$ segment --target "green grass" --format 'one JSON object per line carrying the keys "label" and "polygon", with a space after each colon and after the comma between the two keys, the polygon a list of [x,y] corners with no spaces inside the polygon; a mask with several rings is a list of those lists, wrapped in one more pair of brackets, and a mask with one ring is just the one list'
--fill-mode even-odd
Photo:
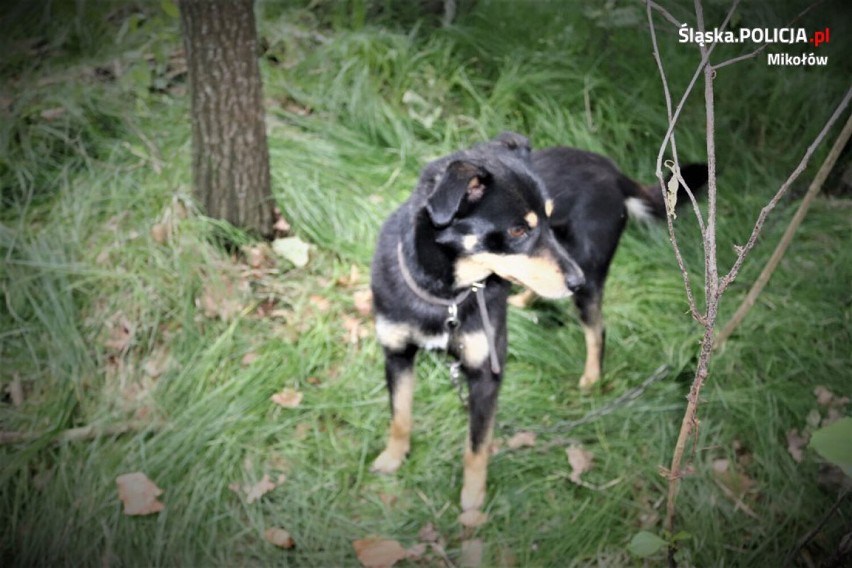
{"label": "green grass", "polygon": [[[187,202],[190,191],[188,97],[170,74],[170,56],[180,49],[178,23],[157,3],[33,3],[2,13],[14,31],[3,43],[0,137],[0,290],[0,381],[22,383],[25,402],[17,407],[5,393],[0,406],[0,429],[44,434],[31,443],[0,446],[0,559],[8,566],[357,565],[351,541],[375,534],[411,545],[429,521],[444,535],[448,556],[458,564],[464,535],[457,521],[465,418],[439,354],[419,358],[413,453],[394,478],[375,477],[367,469],[383,445],[388,416],[380,350],[370,334],[349,343],[343,318],[371,327],[354,309],[352,293],[366,288],[373,245],[380,222],[410,192],[425,161],[508,129],[529,133],[535,145],[569,144],[606,153],[639,179],[651,181],[659,141],[665,131],[664,106],[641,7],[620,12],[570,9],[560,2],[479,2],[463,9],[455,26],[434,30],[434,16],[419,20],[407,3],[367,2],[261,4],[259,27],[278,63],[263,59],[274,195],[295,233],[314,246],[311,262],[300,270],[279,262],[273,272],[245,278],[246,263],[211,244],[217,226],[195,211],[179,222],[175,202]],[[584,397],[576,388],[585,352],[571,306],[541,302],[530,312],[510,311],[510,349],[498,420],[500,437],[581,417],[637,384],[663,363],[673,371],[630,406],[566,434],[594,454],[595,466],[583,478],[601,491],[572,484],[563,441],[542,434],[538,448],[496,453],[489,472],[488,523],[476,531],[485,543],[485,565],[638,565],[626,545],[638,530],[661,531],[666,485],[658,470],[670,462],[701,333],[688,316],[681,280],[663,227],[630,225],[608,279],[606,377],[600,390]],[[785,432],[805,426],[817,384],[848,397],[851,263],[848,198],[819,199],[772,280],[745,322],[714,361],[700,410],[701,430],[678,503],[678,528],[691,533],[678,554],[685,565],[776,565],[834,502],[836,491],[819,485],[816,454],[797,464],[787,452]],[[768,68],[761,58],[723,69],[718,74],[717,135],[720,162],[719,261],[727,268],[761,207],[798,160],[847,86],[846,40],[837,32],[829,69]],[[142,470],[164,490],[164,512],[141,518],[123,516],[114,478]],[[791,217],[796,201],[786,199],[767,226],[764,237],[722,304],[722,320],[733,312]],[[227,322],[206,316],[199,301],[208,289],[246,279],[250,288],[237,294],[243,311]],[[663,32],[661,46],[674,93],[681,93],[698,60],[696,52]],[[55,444],[51,435],[76,426],[121,424],[142,416],[152,424],[144,431]],[[686,108],[678,147],[684,159],[703,160],[703,105],[698,98]],[[744,500],[752,516],[727,497],[712,472],[713,460],[727,457],[752,485]],[[699,288],[703,261],[695,223],[685,211],[678,220],[686,259]],[[848,502],[808,548],[815,559],[830,553],[852,514]],[[741,23],[780,27],[797,9],[742,6]],[[287,481],[252,505],[228,486],[259,481],[264,472]],[[815,9],[801,24],[815,30],[847,8],[837,1]],[[297,548],[281,551],[263,541],[264,529],[278,526],[292,532]],[[279,409],[268,398],[286,386],[305,395],[298,409]],[[122,317],[134,327],[123,353],[107,345]],[[170,241],[160,245],[149,231],[159,222],[173,223]],[[720,21],[724,7],[710,2],[708,21]],[[361,276],[355,284],[342,283],[355,265]],[[165,357],[159,375],[145,370]],[[119,68],[113,78],[93,71]]]}

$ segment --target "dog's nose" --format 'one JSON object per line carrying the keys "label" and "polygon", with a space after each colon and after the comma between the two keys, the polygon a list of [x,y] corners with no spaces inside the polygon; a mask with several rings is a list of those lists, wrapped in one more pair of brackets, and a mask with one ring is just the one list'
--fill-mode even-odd
{"label": "dog's nose", "polygon": [[579,272],[573,272],[566,275],[566,285],[571,292],[575,293],[579,290],[585,285],[586,281],[583,273],[578,271]]}

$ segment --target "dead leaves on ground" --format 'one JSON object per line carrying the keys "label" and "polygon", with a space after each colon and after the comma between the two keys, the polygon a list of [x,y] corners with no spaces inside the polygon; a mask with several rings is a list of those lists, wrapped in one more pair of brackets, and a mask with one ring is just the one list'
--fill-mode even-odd
{"label": "dead leaves on ground", "polygon": [[817,386],[813,391],[817,406],[811,409],[805,419],[805,425],[802,429],[796,428],[789,429],[786,434],[787,451],[796,463],[801,463],[805,456],[804,451],[810,441],[812,432],[830,425],[846,415],[846,407],[850,399],[846,396],[838,396],[824,386]]}
{"label": "dead leaves on ground", "polygon": [[144,473],[138,472],[120,475],[116,479],[118,496],[124,505],[124,514],[132,516],[150,515],[162,511],[165,505],[157,499],[164,491],[155,485]]}
{"label": "dead leaves on ground", "polygon": [[286,476],[282,474],[274,481],[271,478],[268,473],[264,473],[262,479],[252,484],[246,484],[241,486],[239,483],[231,483],[228,487],[230,490],[239,495],[244,495],[247,504],[251,504],[259,500],[265,495],[283,484],[286,480]]}
{"label": "dead leaves on ground", "polygon": [[[414,562],[431,566],[435,565],[454,566],[445,549],[446,544],[445,540],[430,521],[418,531],[418,542],[406,549],[399,541],[373,536],[353,541],[352,544],[359,562],[366,568],[389,568],[404,559]],[[462,540],[461,566],[475,567],[480,565],[482,556],[482,540]],[[465,558],[470,559],[467,564]]]}
{"label": "dead leaves on ground", "polygon": [[303,396],[301,392],[291,388],[284,388],[279,392],[274,394],[269,398],[276,404],[285,408],[297,408],[301,403]]}
{"label": "dead leaves on ground", "polygon": [[284,529],[276,527],[267,529],[264,533],[264,537],[266,541],[280,548],[289,549],[295,547],[295,542],[289,532]]}

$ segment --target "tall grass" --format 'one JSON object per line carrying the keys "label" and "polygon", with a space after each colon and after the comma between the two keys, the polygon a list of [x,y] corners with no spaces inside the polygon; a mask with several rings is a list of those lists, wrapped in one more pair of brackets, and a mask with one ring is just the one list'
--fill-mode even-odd
{"label": "tall grass", "polygon": [[[175,202],[187,202],[190,187],[188,102],[180,84],[163,84],[171,57],[180,47],[178,25],[163,4],[31,4],[3,14],[21,30],[4,43],[2,144],[0,379],[23,386],[24,403],[2,400],[0,429],[41,434],[34,442],[2,446],[0,557],[5,565],[356,565],[351,540],[376,534],[414,545],[420,528],[431,521],[445,538],[448,556],[457,564],[464,536],[456,521],[466,418],[439,354],[419,358],[413,453],[395,478],[379,478],[366,471],[382,444],[388,416],[379,348],[369,335],[351,341],[353,322],[370,326],[355,310],[352,293],[365,287],[376,232],[381,221],[410,191],[425,161],[508,129],[528,133],[537,147],[563,143],[606,153],[636,178],[649,181],[666,118],[641,7],[628,4],[576,11],[559,2],[479,2],[464,8],[454,26],[437,30],[435,16],[395,2],[262,3],[259,10],[274,195],[296,235],[314,245],[311,262],[300,270],[278,261],[269,272],[251,275],[244,259],[212,245],[213,224],[195,211],[179,222]],[[575,419],[605,404],[666,363],[672,374],[630,406],[563,435],[542,436],[536,449],[497,452],[489,472],[488,524],[479,529],[487,565],[631,565],[626,543],[640,528],[658,533],[664,482],[657,469],[670,458],[700,332],[688,317],[679,276],[663,228],[630,225],[614,262],[604,303],[608,334],[605,381],[597,392],[583,396],[576,387],[585,351],[571,306],[540,301],[531,311],[511,311],[509,360],[498,419],[499,437]],[[785,431],[805,427],[817,384],[848,396],[850,259],[847,199],[830,199],[816,205],[759,304],[716,360],[701,410],[700,440],[679,504],[679,525],[691,534],[678,554],[689,565],[776,565],[834,501],[833,490],[820,485],[815,455],[797,464],[786,450]],[[720,70],[717,115],[721,158],[719,243],[741,243],[760,208],[800,155],[846,84],[840,54],[848,41],[838,35],[829,70],[768,68],[760,59]],[[163,489],[164,512],[140,519],[123,515],[116,493],[115,476],[142,470]],[[793,203],[784,203],[722,309],[730,313],[783,228]],[[54,443],[52,434],[75,426],[118,424],[141,419],[151,424],[141,431],[74,442]],[[662,44],[669,77],[680,93],[697,63],[697,54],[668,35]],[[684,159],[703,160],[703,114],[698,100],[685,111],[678,147]],[[244,280],[250,288],[232,290],[242,309],[225,321],[204,314],[207,289]],[[743,6],[741,25],[783,25],[796,7]],[[596,456],[585,487],[575,485],[563,447],[580,443]],[[703,260],[695,225],[685,212],[678,221],[688,265],[699,279]],[[287,479],[255,504],[228,487],[256,483],[266,474]],[[749,485],[741,506],[724,492],[728,481],[713,472],[721,458]],[[824,557],[839,537],[841,524],[831,521],[808,551]],[[286,527],[298,545],[286,552],[263,541],[265,528]],[[268,398],[286,386],[305,395],[297,409],[278,408]],[[816,27],[847,7],[832,2],[811,12],[801,25]],[[132,325],[131,338],[119,352],[109,344],[121,321]],[[169,240],[158,242],[151,227],[174,222]],[[733,259],[729,244],[722,244],[721,262]],[[712,3],[707,18],[719,18],[722,7]],[[117,69],[113,78],[92,70]]]}

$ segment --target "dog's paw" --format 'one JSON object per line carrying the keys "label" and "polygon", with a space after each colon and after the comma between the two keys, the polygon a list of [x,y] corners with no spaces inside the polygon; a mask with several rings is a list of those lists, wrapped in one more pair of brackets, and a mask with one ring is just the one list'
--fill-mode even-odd
{"label": "dog's paw", "polygon": [[467,483],[462,487],[461,498],[461,507],[463,512],[481,509],[484,503],[486,492],[484,483]]}
{"label": "dog's paw", "polygon": [[371,472],[381,474],[390,474],[395,472],[399,468],[405,456],[398,456],[388,450],[384,450],[376,459],[373,463],[370,469]]}
{"label": "dog's paw", "polygon": [[600,379],[600,375],[583,374],[579,381],[579,388],[583,391],[587,391],[591,389]]}

